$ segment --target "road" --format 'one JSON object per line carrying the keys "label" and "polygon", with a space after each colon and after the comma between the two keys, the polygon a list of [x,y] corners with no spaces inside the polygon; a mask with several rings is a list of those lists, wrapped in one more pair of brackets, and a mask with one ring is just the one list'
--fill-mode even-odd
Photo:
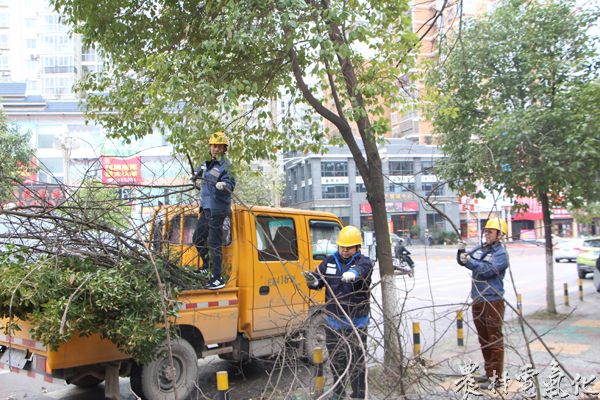
{"label": "road", "polygon": [[[407,349],[412,347],[412,322],[419,322],[421,327],[421,348],[425,351],[435,351],[435,343],[439,338],[456,337],[454,328],[456,311],[467,302],[470,289],[470,274],[467,270],[457,265],[454,259],[456,252],[454,247],[431,247],[414,246],[409,248],[413,253],[416,264],[415,278],[400,276],[395,277],[399,297],[398,311],[403,313],[401,333]],[[511,245],[509,249],[511,268],[505,279],[506,299],[516,307],[516,293],[522,293],[524,315],[546,308],[545,291],[546,286],[544,248],[530,245]],[[42,400],[55,399],[86,400],[103,399],[103,387],[84,390],[65,385],[62,381],[47,383],[23,376],[11,374],[0,369],[0,399],[31,399]],[[215,372],[226,368],[230,374],[230,386],[235,389],[229,398],[233,400],[254,398],[265,388],[265,378],[273,369],[273,364],[266,362],[256,362],[242,371],[216,358],[201,361],[200,388],[215,387]],[[578,302],[577,286],[578,282],[575,264],[571,263],[554,264],[556,302],[559,309],[563,307],[563,283],[569,283],[570,299],[572,305]],[[121,394],[123,399],[136,399],[130,391],[128,379],[121,379]],[[380,284],[374,290],[373,314],[376,321],[380,302]],[[465,334],[469,335],[470,312],[465,312]],[[371,333],[375,339],[380,337],[377,323],[373,323]],[[285,371],[289,376],[308,375],[305,367],[300,367],[304,373]],[[376,359],[382,359],[382,350],[380,345],[374,353]],[[514,312],[507,308],[506,319],[514,318]],[[591,279],[587,279],[583,284],[591,286]],[[377,269],[373,280],[378,281]]]}

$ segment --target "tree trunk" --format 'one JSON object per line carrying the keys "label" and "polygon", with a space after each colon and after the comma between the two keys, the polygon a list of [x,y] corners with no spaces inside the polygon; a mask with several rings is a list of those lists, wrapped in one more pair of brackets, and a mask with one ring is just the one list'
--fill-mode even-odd
{"label": "tree trunk", "polygon": [[545,237],[545,250],[546,272],[546,282],[547,286],[546,289],[547,311],[550,313],[556,313],[556,307],[554,291],[553,251],[552,230],[551,214],[548,195],[544,192],[540,192],[540,199],[542,207],[544,231]]}
{"label": "tree trunk", "polygon": [[398,308],[397,289],[395,284],[392,260],[390,237],[385,204],[385,195],[383,175],[380,168],[373,167],[374,164],[381,163],[379,155],[366,153],[370,166],[368,183],[368,200],[371,205],[377,246],[376,248],[382,287],[382,303],[384,323],[384,364],[389,368],[396,371],[401,371],[402,352],[399,332],[401,315],[398,314]]}

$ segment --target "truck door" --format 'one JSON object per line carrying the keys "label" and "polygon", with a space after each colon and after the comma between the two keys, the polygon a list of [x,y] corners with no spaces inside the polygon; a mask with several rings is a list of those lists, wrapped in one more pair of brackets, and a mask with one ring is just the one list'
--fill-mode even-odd
{"label": "truck door", "polygon": [[305,315],[306,293],[298,287],[298,283],[303,284],[301,263],[306,261],[308,246],[305,240],[298,240],[299,237],[304,237],[304,228],[302,216],[292,215],[270,215],[264,214],[255,216],[256,251],[254,251],[253,318],[254,331],[265,334],[274,334],[282,329],[297,326],[301,323]]}

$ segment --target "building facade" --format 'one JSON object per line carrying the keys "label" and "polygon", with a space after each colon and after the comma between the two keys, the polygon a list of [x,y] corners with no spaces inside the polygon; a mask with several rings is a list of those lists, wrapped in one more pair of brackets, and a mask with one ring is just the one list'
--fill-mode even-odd
{"label": "building facade", "polygon": [[[435,165],[443,156],[436,147],[416,144],[412,141],[403,139],[390,139],[380,149],[384,178],[386,182],[386,205],[390,232],[414,238],[423,238],[427,232],[448,232],[453,231],[451,224],[422,199],[432,193],[430,200],[458,226],[460,213],[458,199],[445,183],[439,181],[434,172]],[[344,223],[358,226],[367,231],[373,230],[372,211],[367,199],[365,186],[348,149],[330,146],[324,155],[312,154],[306,155],[290,153],[283,160],[285,179],[284,205],[300,208],[332,212],[341,218]]]}
{"label": "building facade", "polygon": [[48,0],[0,0],[0,82],[26,82],[27,95],[41,95],[47,100],[76,98],[72,88],[73,84],[88,73],[97,71],[102,68],[102,63],[94,49],[85,47],[82,43],[80,35],[70,34],[68,27],[61,23],[61,17],[50,6]]}

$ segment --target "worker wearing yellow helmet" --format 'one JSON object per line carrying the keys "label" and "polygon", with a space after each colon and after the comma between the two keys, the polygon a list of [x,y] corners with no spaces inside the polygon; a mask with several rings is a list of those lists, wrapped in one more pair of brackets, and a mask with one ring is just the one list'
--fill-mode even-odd
{"label": "worker wearing yellow helmet", "polygon": [[[373,263],[369,258],[361,253],[362,238],[361,231],[353,226],[347,226],[340,230],[336,242],[338,249],[334,254],[327,257],[317,268],[314,273],[306,272],[304,275],[309,288],[319,290],[326,286],[326,345],[331,362],[331,369],[336,383],[333,390],[335,398],[345,398],[345,387],[349,376],[352,390],[351,398],[365,399],[365,390],[366,364],[365,353],[370,310],[370,291]],[[349,374],[343,374],[349,364],[350,366]],[[352,327],[359,332],[358,338]]]}
{"label": "worker wearing yellow helmet", "polygon": [[193,242],[203,262],[203,267],[208,271],[210,263],[211,278],[207,286],[208,289],[220,289],[226,285],[222,277],[222,249],[223,225],[226,218],[230,216],[231,210],[231,195],[235,187],[235,179],[231,172],[231,163],[224,157],[230,143],[224,133],[219,131],[211,135],[209,142],[211,158],[196,169],[192,178],[193,183],[200,179],[200,197],[202,210],[193,237]]}
{"label": "worker wearing yellow helmet", "polygon": [[490,217],[484,227],[484,244],[467,252],[463,243],[459,248],[457,255],[457,262],[471,271],[472,275],[472,286],[471,291],[473,319],[477,332],[484,360],[484,374],[476,378],[480,383],[480,388],[487,389],[494,385],[498,385],[499,380],[503,379],[504,349],[502,328],[505,308],[503,279],[506,271],[509,266],[509,260],[507,252],[500,240],[507,235],[507,223],[499,217]]}

